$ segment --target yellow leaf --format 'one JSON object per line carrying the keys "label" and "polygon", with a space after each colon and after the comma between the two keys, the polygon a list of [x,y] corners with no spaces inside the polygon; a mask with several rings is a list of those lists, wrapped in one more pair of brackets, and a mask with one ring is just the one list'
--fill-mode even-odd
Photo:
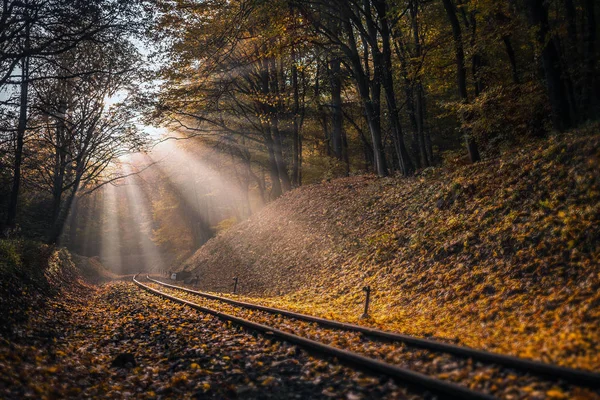
{"label": "yellow leaf", "polygon": [[275,380],[275,378],[271,376],[269,376],[260,384],[263,386],[267,386],[274,382]]}
{"label": "yellow leaf", "polygon": [[568,398],[560,388],[554,388],[546,392],[546,394],[549,398],[556,399],[563,399]]}

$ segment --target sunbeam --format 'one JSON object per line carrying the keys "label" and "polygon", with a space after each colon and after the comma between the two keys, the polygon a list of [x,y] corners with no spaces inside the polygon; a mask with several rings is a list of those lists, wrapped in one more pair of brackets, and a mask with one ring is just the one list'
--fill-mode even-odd
{"label": "sunbeam", "polygon": [[[220,209],[227,207],[235,211],[241,203],[249,210],[250,206],[246,201],[247,196],[242,191],[238,183],[216,169],[215,164],[207,164],[186,149],[179,147],[173,140],[159,144],[148,156],[151,160],[170,160],[158,165],[161,170],[184,198],[186,202],[192,206],[197,214],[207,219],[206,210],[201,207],[198,198],[199,185],[208,197],[212,197]],[[204,148],[216,161],[218,167],[219,158],[223,156],[214,151]]]}
{"label": "sunbeam", "polygon": [[118,207],[115,187],[111,185],[107,185],[104,191],[104,195],[102,208],[103,216],[103,222],[100,255],[102,261],[105,265],[110,266],[113,271],[118,273],[122,273],[121,244],[121,234],[119,226],[119,219],[120,219]]}
{"label": "sunbeam", "polygon": [[[156,245],[152,240],[152,210],[151,206],[135,181],[140,177],[132,177],[127,178],[126,191],[126,201],[127,207],[136,224],[137,229],[137,236],[141,249],[141,256],[143,261],[143,265],[129,265],[127,269],[132,270],[161,271],[165,267],[163,259]],[[133,168],[128,164],[124,164],[123,168],[126,175],[133,174]]]}

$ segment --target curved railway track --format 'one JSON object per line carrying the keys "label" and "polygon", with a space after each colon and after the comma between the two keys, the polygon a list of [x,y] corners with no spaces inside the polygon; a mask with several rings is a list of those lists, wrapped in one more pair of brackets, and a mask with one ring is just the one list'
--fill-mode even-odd
{"label": "curved railway track", "polygon": [[[428,339],[424,339],[326,319],[275,308],[239,301],[161,282],[146,276],[149,281],[173,291],[180,291],[190,295],[248,310],[253,310],[277,316],[313,324],[322,328],[356,333],[375,341],[396,342],[432,352],[442,352],[453,356],[485,363],[490,363],[532,374],[540,374],[559,381],[594,387],[600,386],[600,374],[583,371],[552,365],[530,360],[488,352]],[[359,367],[364,370],[380,373],[451,398],[478,399],[495,398],[489,394],[473,390],[447,380],[435,378],[426,374],[385,362],[381,360],[352,351],[346,350],[324,343],[318,337],[314,340],[288,332],[288,325],[284,325],[284,330],[271,326],[255,322],[201,305],[161,291],[140,282],[134,276],[134,282],[149,292],[179,303],[185,304],[202,312],[208,313],[275,338],[293,343],[308,350],[315,351],[327,356],[336,357],[339,361]]]}

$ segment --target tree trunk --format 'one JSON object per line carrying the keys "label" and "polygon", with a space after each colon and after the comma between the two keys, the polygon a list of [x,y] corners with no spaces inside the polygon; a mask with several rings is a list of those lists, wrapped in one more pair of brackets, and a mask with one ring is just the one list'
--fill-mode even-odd
{"label": "tree trunk", "polygon": [[[262,132],[269,159],[269,172],[271,183],[271,191],[270,196],[272,200],[282,195],[282,189],[279,174],[279,170],[276,159],[273,139],[271,135],[270,121],[262,123]],[[260,85],[261,93],[265,98],[269,96],[269,68],[268,61],[263,58],[259,60],[260,70]],[[270,110],[268,105],[264,100],[258,103],[258,109],[262,115],[262,118],[271,119]],[[263,55],[266,54],[266,45],[263,48]]]}
{"label": "tree trunk", "polygon": [[277,163],[275,158],[273,142],[271,138],[270,133],[268,131],[264,133],[269,159],[269,171],[271,182],[271,190],[270,195],[271,199],[275,199],[282,195],[282,190]]}
{"label": "tree trunk", "polygon": [[[303,159],[303,138],[301,130],[305,111],[305,91],[303,91],[301,112],[300,121],[298,121],[297,151],[297,163],[296,182],[298,186],[302,185]],[[306,81],[306,76],[303,70],[301,75],[303,87],[305,87]]]}
{"label": "tree trunk", "polygon": [[546,82],[546,86],[552,110],[554,127],[560,131],[564,131],[572,126],[573,120],[569,110],[568,94],[562,81],[563,73],[560,62],[560,55],[553,39],[548,36],[550,32],[548,17],[548,10],[544,4],[544,0],[527,0],[526,4],[529,16],[530,25],[534,28],[536,36],[536,41],[541,50],[542,64]]}
{"label": "tree trunk", "polygon": [[293,120],[292,157],[292,172],[291,181],[294,186],[301,186],[300,171],[300,160],[301,144],[299,120],[300,103],[299,96],[298,73],[296,62],[296,55],[295,48],[292,46],[292,75],[293,97]]}
{"label": "tree trunk", "polygon": [[345,166],[345,176],[349,176],[350,174],[350,161],[348,149],[348,143],[347,136],[345,131],[342,131],[342,139],[343,155],[343,159]]}
{"label": "tree trunk", "polygon": [[452,29],[455,48],[455,55],[457,67],[457,85],[460,98],[467,102],[468,99],[467,87],[466,80],[466,73],[464,49],[460,24],[456,15],[456,10],[452,0],[442,0],[447,13]]}
{"label": "tree trunk", "polygon": [[483,90],[483,83],[481,77],[482,57],[477,48],[476,38],[477,30],[477,26],[476,15],[475,11],[470,12],[471,32],[471,40],[470,44],[472,53],[473,53],[472,60],[472,73],[474,82],[475,96],[476,98]]}
{"label": "tree trunk", "polygon": [[600,79],[598,79],[596,64],[597,60],[597,51],[596,47],[597,33],[595,4],[596,0],[584,0],[584,9],[586,20],[584,35],[584,51],[586,84],[583,89],[583,105],[588,118],[594,118],[596,116],[593,110],[599,99],[598,98],[600,91]]}
{"label": "tree trunk", "polygon": [[64,160],[62,155],[59,151],[55,156],[55,164],[53,182],[52,199],[53,197],[52,206],[52,220],[54,221],[58,216],[60,209],[63,191],[64,177]]}
{"label": "tree trunk", "polygon": [[364,158],[365,163],[364,170],[367,171],[371,171],[374,164],[373,155],[373,150],[364,133],[360,126],[350,117],[345,113],[344,114],[346,118],[355,129],[358,134],[361,140]]}
{"label": "tree trunk", "polygon": [[55,221],[58,216],[60,210],[62,198],[64,181],[67,164],[67,155],[65,139],[65,132],[66,126],[65,121],[67,108],[67,104],[64,99],[60,99],[57,116],[56,117],[56,132],[55,155],[55,162],[53,174],[53,188],[52,193],[53,197],[52,216],[52,220]]}
{"label": "tree trunk", "polygon": [[412,135],[411,150],[416,168],[420,168],[425,165],[420,154],[419,137],[419,128],[417,120],[417,112],[414,85],[414,79],[409,78],[407,67],[407,59],[412,56],[406,54],[405,47],[399,38],[395,38],[395,46],[396,54],[399,60],[400,73],[403,78],[405,98],[406,98],[407,112],[412,130]]}
{"label": "tree trunk", "polygon": [[71,212],[69,216],[68,244],[70,249],[76,250],[75,245],[77,235],[79,212],[79,202],[78,198],[75,198],[72,205]]}
{"label": "tree trunk", "polygon": [[[408,176],[414,172],[414,166],[408,154],[404,141],[402,129],[400,121],[394,86],[392,64],[391,58],[392,54],[390,38],[391,34],[388,18],[388,10],[385,1],[381,0],[375,2],[380,23],[380,27],[382,46],[382,51],[379,57],[373,57],[381,62],[382,81],[384,89],[390,122],[393,132],[393,136],[396,153],[401,171],[404,176]],[[379,49],[372,45],[372,49],[379,54]],[[376,30],[370,33],[374,34],[376,40]]]}
{"label": "tree trunk", "polygon": [[[457,83],[459,95],[463,102],[468,102],[468,97],[466,79],[466,75],[465,60],[461,28],[456,13],[456,9],[452,1],[453,0],[442,0],[447,13],[452,29],[455,48],[455,53],[457,68]],[[469,132],[464,132],[466,144],[469,156],[471,162],[476,162],[481,160],[476,141],[471,136]]]}
{"label": "tree trunk", "polygon": [[[61,206],[57,217],[53,222],[48,241],[48,244],[57,244],[61,236],[68,216],[72,206],[81,181],[82,173],[81,171],[77,171],[74,183],[72,189],[63,205]],[[80,166],[79,169],[84,168]]]}
{"label": "tree trunk", "polygon": [[279,176],[281,183],[282,190],[285,192],[291,190],[291,184],[287,170],[287,168],[283,153],[283,149],[281,136],[281,132],[279,129],[278,117],[273,115],[272,120],[271,132],[273,139],[273,150],[276,164]]}
{"label": "tree trunk", "polygon": [[511,67],[512,79],[514,84],[519,84],[520,82],[516,61],[516,58],[513,46],[509,36],[505,34],[502,38],[505,48]]}
{"label": "tree trunk", "polygon": [[[29,75],[29,57],[23,57],[21,64],[20,104],[18,124],[16,133],[15,148],[13,167],[13,179],[8,208],[7,212],[6,227],[11,230],[15,228],[16,224],[17,211],[21,180],[21,172],[25,133],[27,128],[27,124]],[[27,48],[29,41],[27,37]]]}
{"label": "tree trunk", "polygon": [[341,71],[339,58],[334,58],[329,63],[329,77],[331,89],[331,98],[332,120],[331,143],[332,150],[334,155],[337,159],[342,160],[343,155],[342,144],[342,131],[343,127],[342,112],[341,88],[342,88],[340,75]]}
{"label": "tree trunk", "polygon": [[367,62],[364,69],[359,55],[353,30],[349,20],[344,20],[344,27],[349,39],[349,56],[354,76],[365,114],[365,118],[369,127],[372,139],[375,168],[378,175],[383,177],[388,175],[388,169],[383,147],[381,132],[380,115],[378,93],[376,90],[372,93],[370,87],[366,70],[368,66],[368,55]]}
{"label": "tree trunk", "polygon": [[[283,153],[283,144],[282,135],[279,126],[279,104],[280,100],[277,101],[278,106],[270,106],[270,119],[271,125],[270,129],[273,139],[273,149],[282,189],[285,192],[291,190],[291,184],[287,170],[287,167]],[[279,90],[278,76],[275,59],[271,57],[270,62],[271,66],[270,79],[270,92],[276,99],[280,98],[281,94]]]}
{"label": "tree trunk", "polygon": [[[430,147],[428,144],[428,135],[425,131],[425,107],[424,90],[420,74],[417,74],[414,80],[415,85],[414,96],[415,119],[417,130],[417,137],[419,150],[418,154],[421,160],[421,166],[428,166],[432,164],[433,160],[430,154]],[[412,0],[410,4],[411,23],[413,31],[413,39],[415,47],[415,58],[420,61],[422,57],[422,48],[420,40],[418,18],[419,5],[417,0]]]}

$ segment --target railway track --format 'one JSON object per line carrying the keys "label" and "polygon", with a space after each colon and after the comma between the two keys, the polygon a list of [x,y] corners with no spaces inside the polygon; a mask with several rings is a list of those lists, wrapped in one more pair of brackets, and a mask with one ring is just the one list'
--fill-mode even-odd
{"label": "railway track", "polygon": [[[172,285],[147,277],[150,284],[163,288],[166,292],[142,283],[134,278],[135,283],[152,293],[186,305],[272,337],[294,343],[302,347],[359,367],[364,370],[386,375],[451,398],[478,399],[489,399],[495,396],[522,398],[524,391],[534,388],[533,395],[559,389],[561,393],[572,393],[573,387],[567,383],[595,388],[600,385],[600,374],[592,373],[494,353],[482,351],[428,339],[424,339],[316,317],[240,301]],[[488,383],[504,379],[517,388],[506,391]],[[575,388],[586,396],[600,398],[600,393],[592,390]],[[542,375],[552,380],[540,380],[536,375]],[[446,373],[448,365],[454,366]]]}

